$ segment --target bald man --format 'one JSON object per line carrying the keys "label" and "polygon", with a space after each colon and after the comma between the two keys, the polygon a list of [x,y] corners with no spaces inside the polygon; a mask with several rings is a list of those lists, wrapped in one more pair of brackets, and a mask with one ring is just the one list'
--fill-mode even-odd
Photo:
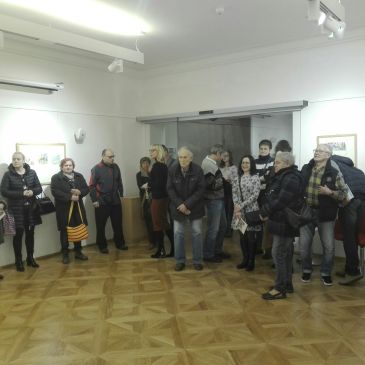
{"label": "bald man", "polygon": [[122,209],[121,202],[123,195],[123,187],[120,169],[114,162],[115,154],[110,148],[102,150],[102,161],[92,168],[89,186],[90,190],[90,195],[95,211],[95,216],[97,235],[96,242],[100,252],[104,254],[108,254],[107,240],[105,234],[105,227],[108,219],[110,216],[114,237],[114,242],[117,249],[122,250],[127,250],[128,248],[125,243],[122,225]]}

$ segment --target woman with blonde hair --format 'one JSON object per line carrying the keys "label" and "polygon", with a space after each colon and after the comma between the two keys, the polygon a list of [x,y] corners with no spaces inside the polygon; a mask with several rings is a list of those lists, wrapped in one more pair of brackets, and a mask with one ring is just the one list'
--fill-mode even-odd
{"label": "woman with blonde hair", "polygon": [[12,161],[2,179],[1,186],[1,192],[4,197],[7,198],[9,210],[14,217],[16,230],[16,234],[13,238],[13,244],[16,270],[22,272],[25,270],[22,258],[22,238],[25,233],[25,243],[27,255],[26,261],[27,265],[34,268],[38,268],[39,264],[34,260],[34,232],[35,226],[42,223],[38,206],[36,202],[36,196],[42,192],[42,188],[36,173],[25,161],[25,157],[23,153],[19,152],[15,152],[12,156]]}
{"label": "woman with blonde hair", "polygon": [[150,149],[150,157],[155,161],[151,169],[149,185],[152,197],[151,206],[151,212],[153,224],[154,236],[157,247],[157,251],[150,257],[155,258],[162,258],[166,257],[166,253],[164,245],[164,231],[169,238],[171,243],[171,250],[168,256],[173,256],[174,244],[173,233],[168,222],[167,216],[168,214],[168,196],[166,188],[168,175],[168,169],[164,160],[165,156],[165,152],[162,146],[163,145],[153,144]]}

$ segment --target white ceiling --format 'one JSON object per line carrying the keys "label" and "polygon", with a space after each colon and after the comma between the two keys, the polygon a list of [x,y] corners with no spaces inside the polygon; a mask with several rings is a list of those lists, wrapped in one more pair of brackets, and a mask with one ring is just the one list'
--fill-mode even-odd
{"label": "white ceiling", "polygon": [[[263,47],[321,36],[319,28],[313,23],[306,20],[307,6],[307,0],[102,0],[104,2],[136,14],[144,18],[152,27],[152,32],[138,39],[138,47],[145,55],[145,69],[244,51],[259,47]],[[6,6],[0,1],[0,13],[17,17],[105,41],[122,46],[134,49],[136,38],[120,37],[99,33],[74,26],[40,15]],[[346,13],[347,33],[358,30],[365,27],[365,0],[342,0]],[[224,7],[224,14],[217,15],[215,9],[219,7]]]}

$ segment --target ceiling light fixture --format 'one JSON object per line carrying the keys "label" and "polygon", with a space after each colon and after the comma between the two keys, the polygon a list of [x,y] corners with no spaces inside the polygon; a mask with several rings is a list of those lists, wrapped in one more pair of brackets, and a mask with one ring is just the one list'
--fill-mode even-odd
{"label": "ceiling light fixture", "polygon": [[114,59],[112,63],[108,66],[108,70],[111,72],[116,73],[122,73],[123,71],[123,60],[121,59]]}
{"label": "ceiling light fixture", "polygon": [[11,79],[0,77],[0,85],[4,85],[20,87],[27,88],[44,90],[50,92],[60,91],[64,89],[64,84],[62,83],[47,83],[30,81],[22,80]]}
{"label": "ceiling light fixture", "polygon": [[317,22],[317,24],[321,26],[323,32],[329,34],[329,38],[342,39],[343,37],[346,26],[345,19],[345,9],[342,4],[340,0],[308,0],[308,12],[307,16],[308,20]]}
{"label": "ceiling light fixture", "polygon": [[150,26],[142,19],[118,8],[108,5],[96,0],[46,0],[2,0],[1,3],[8,5],[12,7],[17,7],[46,15],[69,23],[107,33],[126,36],[138,36],[150,32]]}

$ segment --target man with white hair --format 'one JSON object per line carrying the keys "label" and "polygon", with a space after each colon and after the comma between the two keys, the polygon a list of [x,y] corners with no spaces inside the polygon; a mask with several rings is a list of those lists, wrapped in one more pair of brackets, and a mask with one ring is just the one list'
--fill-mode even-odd
{"label": "man with white hair", "polygon": [[302,281],[306,283],[311,282],[312,264],[312,240],[317,226],[323,250],[323,255],[321,267],[321,277],[324,285],[329,286],[333,284],[331,275],[335,251],[334,228],[338,210],[338,204],[343,201],[346,195],[346,186],[342,176],[336,168],[332,167],[330,159],[332,154],[332,149],[330,145],[320,143],[314,151],[314,158],[310,160],[308,164],[304,165],[301,172],[304,179],[306,188],[305,190],[306,202],[311,209],[314,217],[314,221],[300,228],[300,246],[302,265]]}
{"label": "man with white hair", "polygon": [[204,215],[204,201],[205,181],[202,168],[196,164],[192,162],[193,154],[187,147],[181,147],[178,152],[178,163],[174,163],[170,168],[168,174],[167,190],[170,200],[170,209],[174,224],[175,259],[176,259],[175,271],[180,271],[184,270],[186,263],[184,238],[185,240],[184,227],[186,222],[190,222],[192,233],[192,245],[193,265],[196,270],[203,270],[202,259],[202,218]]}

